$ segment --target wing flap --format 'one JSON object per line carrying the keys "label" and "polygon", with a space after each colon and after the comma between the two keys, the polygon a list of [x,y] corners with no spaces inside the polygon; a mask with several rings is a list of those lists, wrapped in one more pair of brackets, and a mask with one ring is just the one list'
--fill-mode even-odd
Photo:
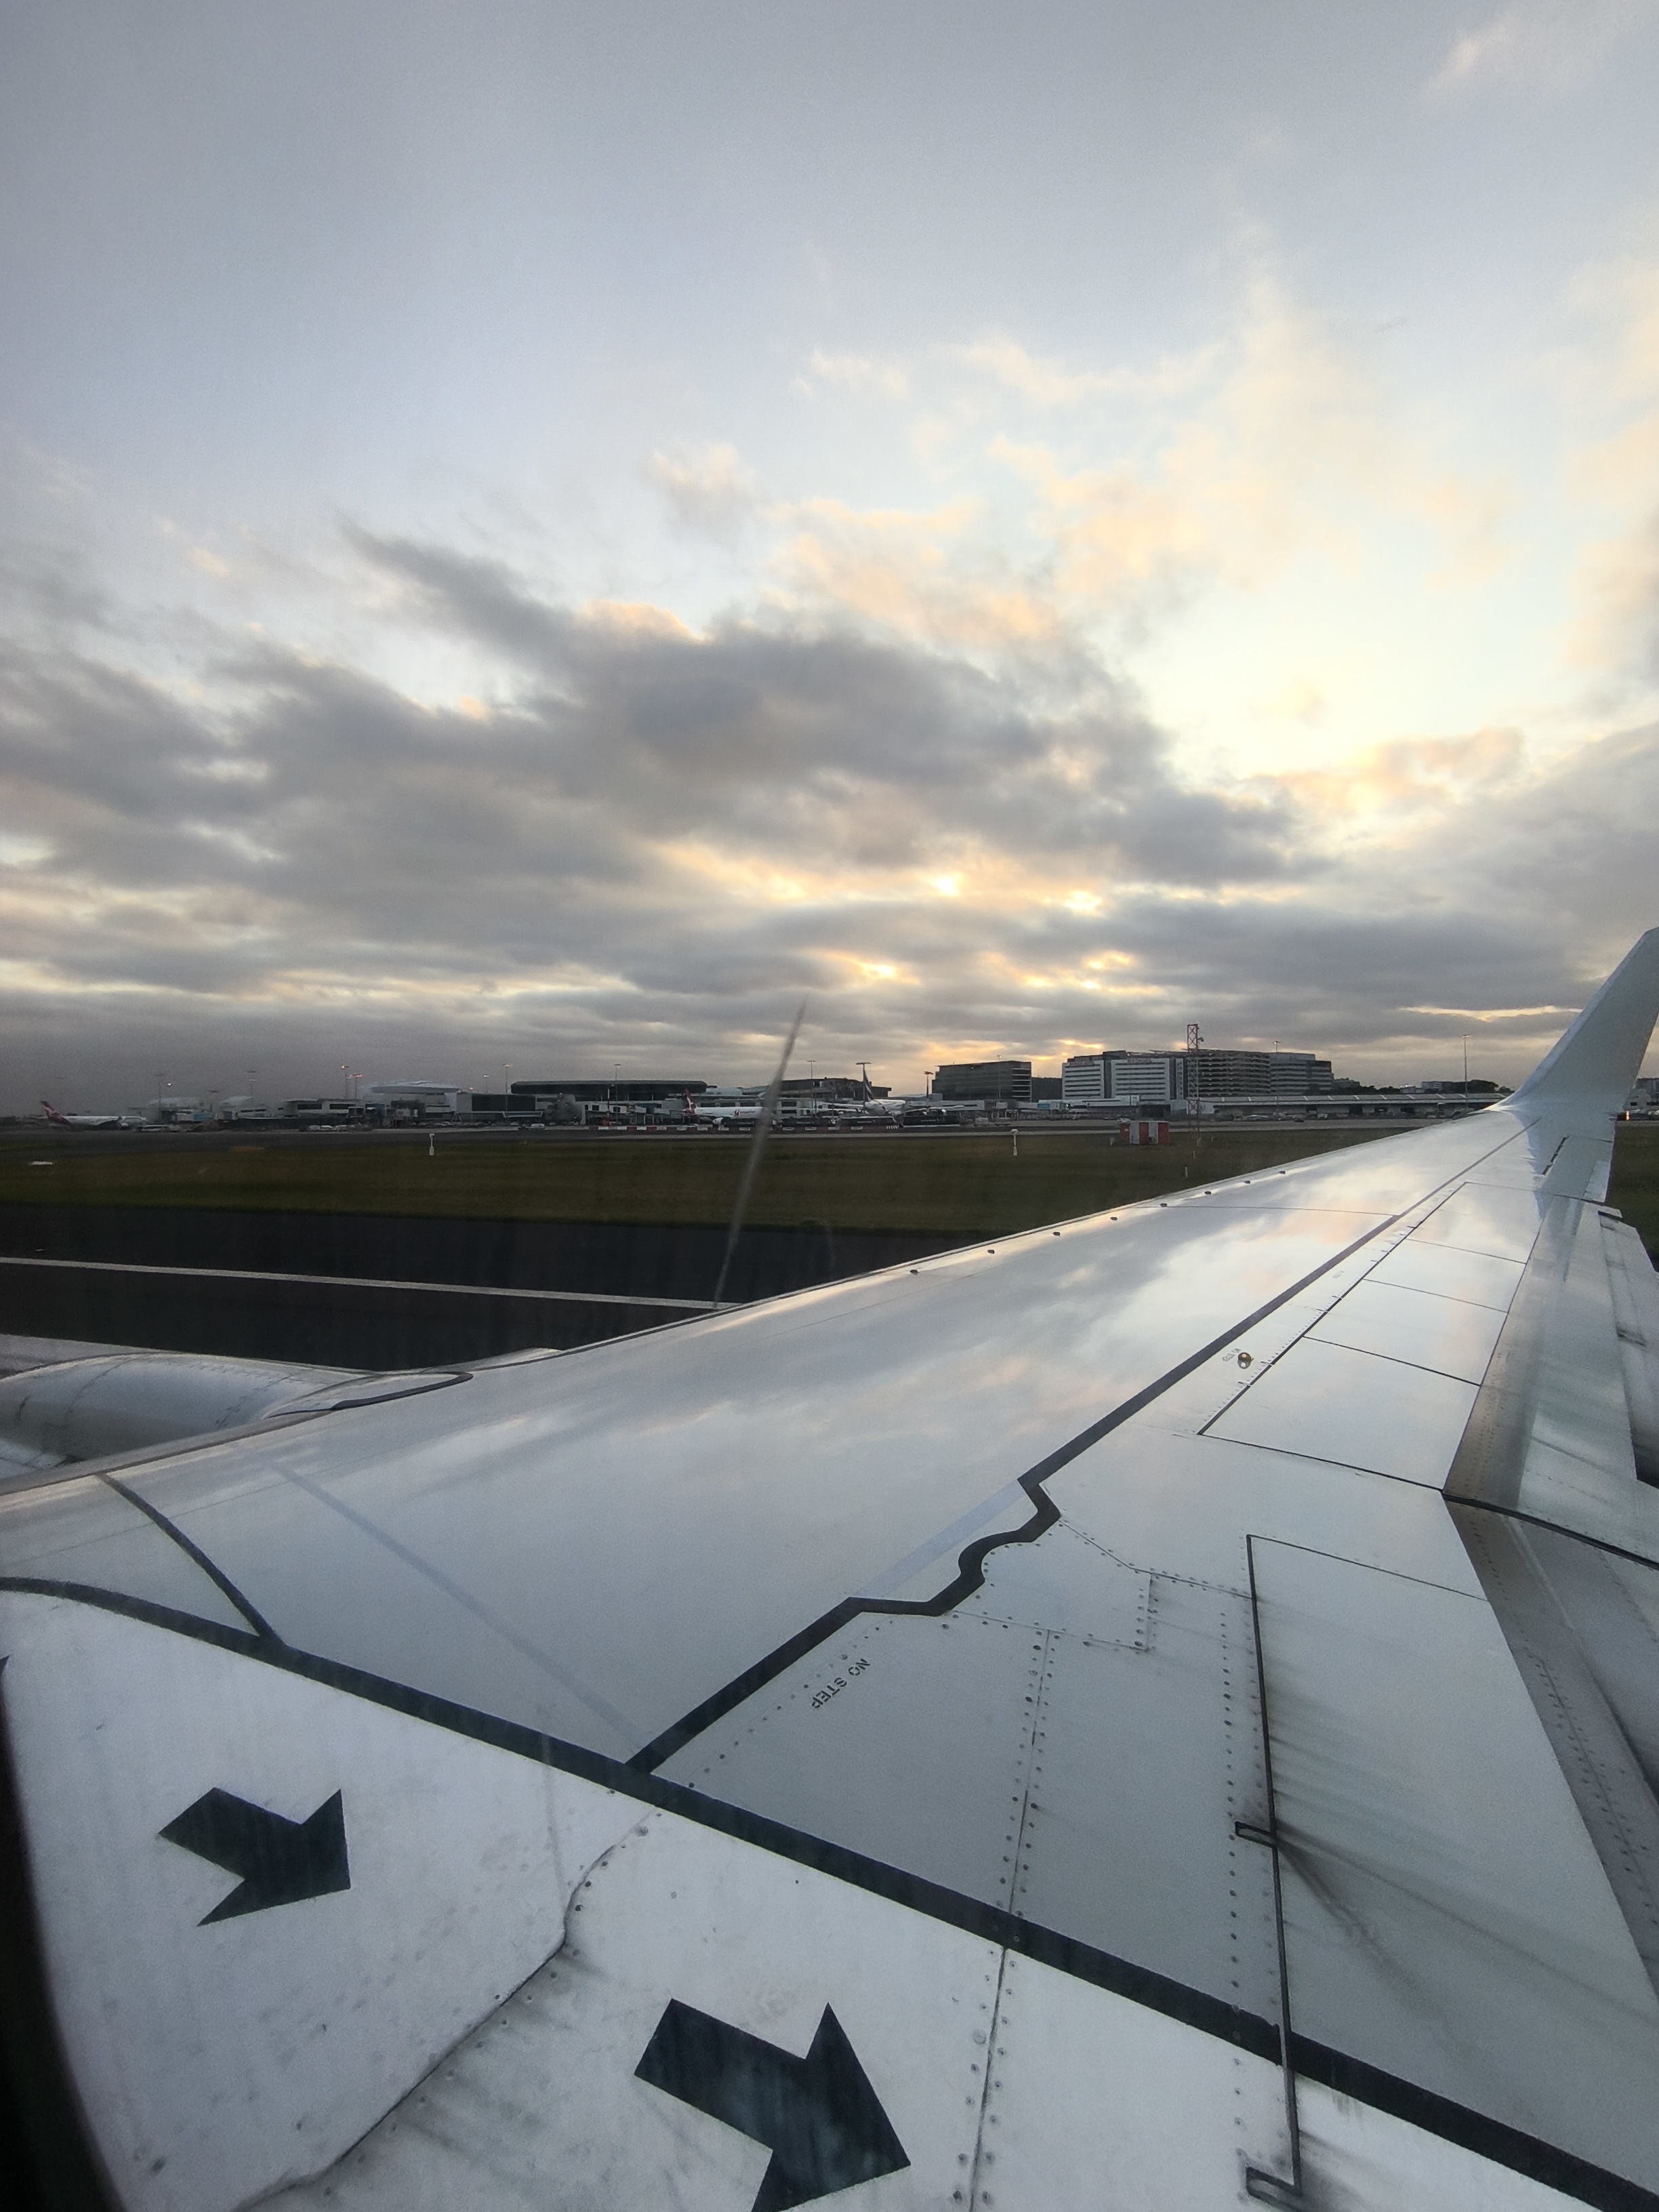
{"label": "wing flap", "polygon": [[1557,1196],[1545,1199],[1543,1224],[1446,1479],[1448,1497],[1560,1527],[1650,1560],[1659,1560],[1659,1493],[1638,1481],[1602,1224],[1594,1206]]}
{"label": "wing flap", "polygon": [[1275,1808],[1285,1875],[1285,1931],[1293,2031],[1645,2181],[1654,2156],[1649,2083],[1659,2069],[1659,2000],[1491,1610],[1476,1598],[1288,1545],[1255,1544]]}

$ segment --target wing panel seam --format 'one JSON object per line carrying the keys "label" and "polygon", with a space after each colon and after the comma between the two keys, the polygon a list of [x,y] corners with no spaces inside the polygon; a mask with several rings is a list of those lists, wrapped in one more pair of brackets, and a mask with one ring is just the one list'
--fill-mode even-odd
{"label": "wing panel seam", "polygon": [[1403,1217],[1395,1214],[1383,1218],[1304,1276],[1085,1428],[1018,1479],[1034,1503],[1032,1516],[1016,1528],[977,1538],[959,1553],[957,1574],[945,1589],[930,1600],[847,1598],[727,1683],[633,1754],[629,1765],[649,1772],[861,1613],[939,1616],[949,1612],[982,1585],[988,1554],[1006,1546],[1032,1543],[1059,1521],[1060,1510],[1042,1487],[1050,1478],[1246,1333],[1393,1226]]}

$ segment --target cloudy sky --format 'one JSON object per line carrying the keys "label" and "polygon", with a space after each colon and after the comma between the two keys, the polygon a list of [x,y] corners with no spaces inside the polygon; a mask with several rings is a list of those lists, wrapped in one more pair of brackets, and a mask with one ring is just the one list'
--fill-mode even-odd
{"label": "cloudy sky", "polygon": [[1214,1043],[1294,1043],[1376,1079],[1474,1071],[1516,1077],[1659,904],[1659,0],[1398,0],[1385,9],[1290,0],[616,4],[40,4],[0,3],[0,1106],[111,1105],[174,1087],[289,1091],[358,1071],[498,1084],[501,1070],[762,1074],[804,995],[803,1059],[913,1088],[941,1057],[1172,1042],[1194,1018]]}

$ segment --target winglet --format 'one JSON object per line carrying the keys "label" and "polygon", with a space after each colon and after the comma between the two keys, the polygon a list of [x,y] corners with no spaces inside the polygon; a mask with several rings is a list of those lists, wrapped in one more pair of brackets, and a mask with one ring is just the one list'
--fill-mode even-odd
{"label": "winglet", "polygon": [[1515,1102],[1543,1105],[1568,1098],[1612,1114],[1619,1111],[1629,1096],[1659,1013],[1659,927],[1644,933],[1513,1096]]}

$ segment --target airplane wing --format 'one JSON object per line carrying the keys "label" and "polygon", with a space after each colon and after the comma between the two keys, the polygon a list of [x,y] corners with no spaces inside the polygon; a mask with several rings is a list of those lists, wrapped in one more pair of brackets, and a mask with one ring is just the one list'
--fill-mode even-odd
{"label": "airplane wing", "polygon": [[1659,930],[1644,936],[1521,1091],[1468,1119],[601,1346],[435,1376],[369,1403],[346,1389],[229,1430],[0,1485],[0,1644],[7,1756],[6,2041],[46,2201],[152,2212],[450,2208],[1060,2208],[1659,2206],[1659,1283],[1605,1196],[1612,1130],[1659,1006]]}

